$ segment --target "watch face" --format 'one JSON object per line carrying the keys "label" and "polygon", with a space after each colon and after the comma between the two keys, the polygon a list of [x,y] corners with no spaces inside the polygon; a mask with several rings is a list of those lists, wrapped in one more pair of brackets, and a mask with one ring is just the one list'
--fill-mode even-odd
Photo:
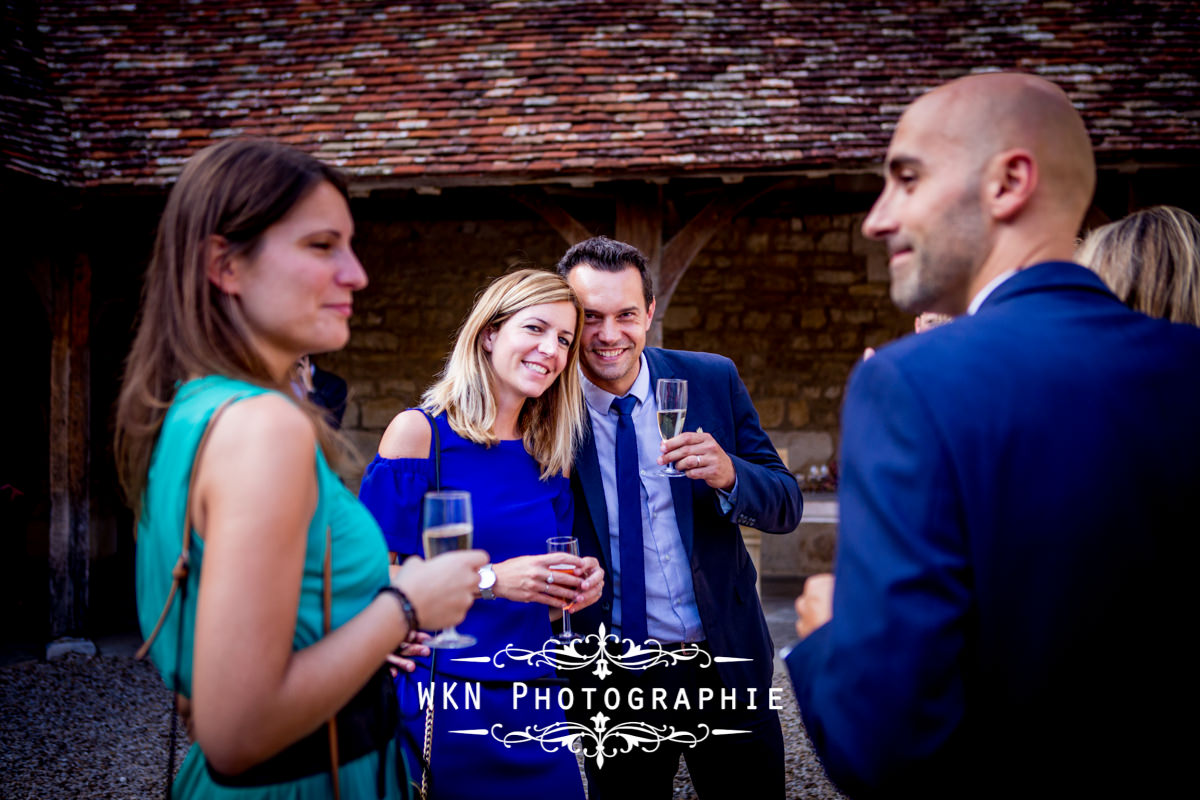
{"label": "watch face", "polygon": [[479,570],[480,579],[478,585],[481,590],[489,589],[494,585],[496,578],[494,571],[490,565],[484,567]]}

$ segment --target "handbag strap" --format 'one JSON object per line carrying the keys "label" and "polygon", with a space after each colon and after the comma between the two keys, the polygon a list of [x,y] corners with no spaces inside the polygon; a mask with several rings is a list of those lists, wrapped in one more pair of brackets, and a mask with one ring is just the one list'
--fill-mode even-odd
{"label": "handbag strap", "polygon": [[[332,626],[332,535],[331,526],[327,526],[325,534],[325,550],[323,562],[323,635],[328,637]],[[334,800],[340,800],[340,768],[338,752],[337,721],[336,711],[327,722],[329,737],[330,759],[330,769]]]}
{"label": "handbag strap", "polygon": [[[191,467],[185,504],[181,552],[172,570],[172,584],[159,617],[151,633],[135,654],[135,659],[142,660],[148,655],[151,646],[159,634],[177,593],[184,599],[187,590],[186,581],[189,571],[190,542],[192,525],[190,508],[197,477],[197,467],[216,422],[227,408],[242,397],[235,394],[222,402],[210,416],[196,448]],[[184,613],[182,607],[179,616],[177,636],[175,647],[175,665],[172,683],[173,689],[171,700],[171,721],[168,740],[168,754],[164,790],[164,800],[171,800],[174,770],[180,687]],[[187,601],[181,598],[181,605]]]}
{"label": "handbag strap", "polygon": [[440,472],[440,439],[439,430],[434,417],[430,413],[430,412],[423,407],[419,409],[429,422],[432,431],[433,441],[433,454],[435,470],[435,490],[441,491]]}
{"label": "handbag strap", "polygon": [[[199,441],[192,463],[185,504],[181,552],[172,570],[172,584],[160,615],[151,633],[136,653],[135,658],[141,660],[146,657],[152,644],[159,634],[178,591],[188,575],[191,532],[191,501],[197,477],[197,467],[216,422],[227,408],[242,397],[239,394],[228,398],[218,406],[211,416]],[[175,668],[178,673],[180,667],[176,663]]]}
{"label": "handbag strap", "polygon": [[[436,680],[436,661],[437,653],[436,649],[431,653],[430,674],[431,694],[426,708],[424,737],[422,755],[422,771],[419,791],[421,798],[428,800],[431,768],[432,747],[434,723],[434,706],[432,689]],[[433,437],[433,454],[435,470],[435,489],[440,491],[441,487],[440,474],[440,440],[439,429],[433,416],[424,408],[419,408],[430,424]]]}

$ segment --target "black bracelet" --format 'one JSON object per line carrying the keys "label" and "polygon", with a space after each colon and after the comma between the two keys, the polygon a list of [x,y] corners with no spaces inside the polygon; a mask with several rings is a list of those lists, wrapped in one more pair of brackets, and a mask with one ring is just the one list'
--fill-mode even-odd
{"label": "black bracelet", "polygon": [[395,596],[399,602],[408,628],[405,641],[411,641],[415,638],[419,628],[418,620],[415,608],[409,598],[400,588],[390,584],[379,589],[377,595],[386,593]]}

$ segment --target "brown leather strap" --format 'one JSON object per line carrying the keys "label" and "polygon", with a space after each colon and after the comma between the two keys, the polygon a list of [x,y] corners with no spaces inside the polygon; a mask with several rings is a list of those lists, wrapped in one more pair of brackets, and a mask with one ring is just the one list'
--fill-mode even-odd
{"label": "brown leather strap", "polygon": [[[181,552],[172,570],[172,583],[169,593],[154,629],[136,653],[135,658],[140,660],[145,658],[164,623],[180,586],[187,578],[189,571],[190,540],[192,527],[190,510],[200,459],[216,422],[224,411],[234,402],[242,398],[239,394],[226,399],[212,414],[200,439],[193,460],[185,503],[185,512],[183,526]],[[174,669],[179,670],[181,666],[177,664]]]}
{"label": "brown leather strap", "polygon": [[[332,538],[331,526],[327,526],[325,537],[325,549],[323,571],[323,635],[328,637],[332,626]],[[330,768],[334,800],[340,800],[340,772],[338,752],[337,719],[336,713],[329,720],[327,724],[329,736],[330,760]]]}

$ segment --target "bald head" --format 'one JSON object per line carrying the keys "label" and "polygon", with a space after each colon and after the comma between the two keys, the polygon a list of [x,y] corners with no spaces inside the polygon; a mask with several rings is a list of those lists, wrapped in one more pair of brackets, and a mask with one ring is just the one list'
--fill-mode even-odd
{"label": "bald head", "polygon": [[901,119],[901,125],[912,115],[922,124],[937,123],[951,146],[962,149],[981,170],[994,157],[1007,151],[1026,150],[1032,155],[1038,167],[1037,195],[1044,198],[1038,205],[1038,213],[1053,212],[1053,216],[1073,219],[1072,236],[1085,215],[1095,188],[1095,168],[1091,145],[1084,123],[1064,92],[1053,83],[1032,75],[1016,73],[987,73],[958,79],[931,91],[912,104]]}
{"label": "bald head", "polygon": [[1063,92],[1052,84],[1034,76],[1018,74],[986,74],[959,79],[929,92],[913,103],[901,117],[888,150],[884,190],[863,222],[863,233],[888,244],[892,299],[901,309],[915,313],[930,311],[952,315],[962,314],[981,289],[1003,273],[1045,261],[1069,259],[1095,185],[1094,163],[1085,127]]}

